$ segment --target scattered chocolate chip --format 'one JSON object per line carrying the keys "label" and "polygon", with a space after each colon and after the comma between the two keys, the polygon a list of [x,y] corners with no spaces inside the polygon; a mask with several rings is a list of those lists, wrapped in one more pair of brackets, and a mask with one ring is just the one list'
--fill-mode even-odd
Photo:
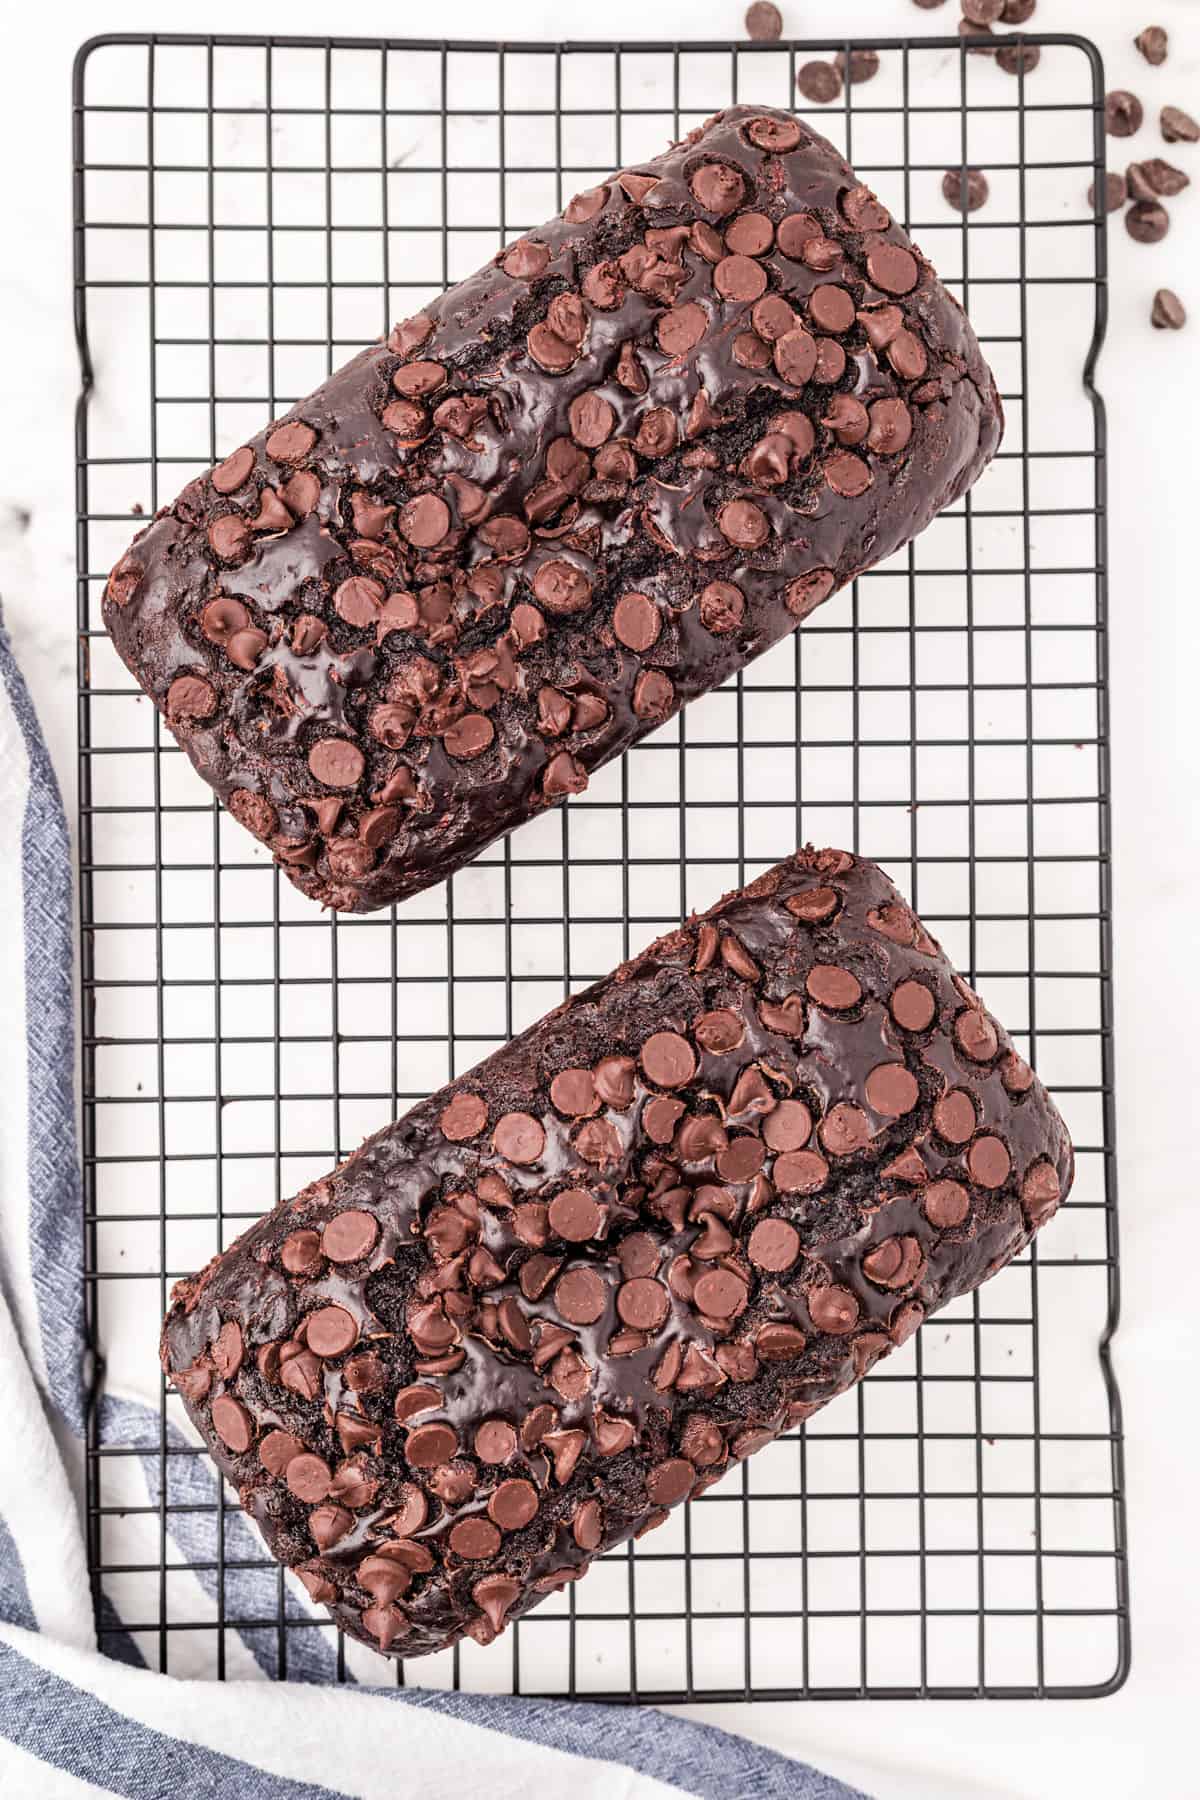
{"label": "scattered chocolate chip", "polygon": [[1151,310],[1151,322],[1156,329],[1181,330],[1187,321],[1186,309],[1177,295],[1171,290],[1163,288],[1156,291]]}
{"label": "scattered chocolate chip", "polygon": [[1142,124],[1144,115],[1142,104],[1135,94],[1127,90],[1112,90],[1106,95],[1104,108],[1106,132],[1111,136],[1124,138],[1134,135]]}
{"label": "scattered chocolate chip", "polygon": [[842,73],[831,62],[814,60],[803,64],[796,76],[796,85],[803,98],[813,104],[828,104],[837,99],[843,88]]}
{"label": "scattered chocolate chip", "polygon": [[987,202],[989,195],[989,185],[985,174],[980,168],[970,167],[965,172],[960,168],[946,170],[942,182],[942,192],[949,205],[956,211],[972,213],[978,210]]}
{"label": "scattered chocolate chip", "polygon": [[1041,48],[1037,44],[1022,43],[1003,43],[996,53],[996,64],[1004,72],[1015,77],[1028,73],[1038,66],[1041,58]]}
{"label": "scattered chocolate chip", "polygon": [[[1127,189],[1125,176],[1117,171],[1108,171],[1105,175],[1104,202],[1104,212],[1109,213],[1117,210],[1126,203]],[[1094,210],[1096,199],[1095,182],[1089,185],[1087,197],[1089,206]]]}
{"label": "scattered chocolate chip", "polygon": [[745,13],[745,27],[747,34],[754,41],[770,41],[780,38],[782,31],[782,17],[778,7],[766,0],[755,0]]}
{"label": "scattered chocolate chip", "polygon": [[341,1355],[352,1347],[358,1338],[358,1324],[349,1312],[337,1305],[330,1305],[309,1314],[305,1321],[305,1340],[309,1349],[321,1358],[333,1358]]}
{"label": "scattered chocolate chip", "polygon": [[1174,106],[1167,106],[1162,108],[1160,115],[1160,125],[1163,138],[1167,143],[1182,142],[1192,143],[1200,140],[1200,124],[1184,110]]}
{"label": "scattered chocolate chip", "polygon": [[175,677],[167,691],[166,704],[167,716],[173,720],[190,720],[201,721],[211,717],[218,707],[217,695],[210,683],[201,677],[190,675]]}
{"label": "scattered chocolate chip", "polygon": [[290,421],[274,429],[267,438],[265,446],[267,455],[277,462],[298,463],[310,452],[316,442],[316,432],[309,426],[301,421]]}
{"label": "scattered chocolate chip", "polygon": [[854,1329],[859,1317],[859,1304],[853,1293],[841,1286],[834,1284],[827,1286],[810,1288],[806,1294],[809,1314],[815,1330],[833,1335],[845,1335]]}
{"label": "scattered chocolate chip", "polygon": [[1160,26],[1152,26],[1146,28],[1136,35],[1133,41],[1136,47],[1151,66],[1158,66],[1165,62],[1168,52],[1168,32]]}
{"label": "scattered chocolate chip", "polygon": [[1000,1188],[1008,1177],[1011,1161],[1007,1148],[999,1138],[991,1135],[981,1135],[974,1140],[967,1154],[967,1166],[972,1179],[977,1185],[990,1190]]}
{"label": "scattered chocolate chip", "polygon": [[969,1211],[969,1196],[966,1189],[958,1182],[951,1179],[945,1179],[928,1185],[924,1190],[921,1197],[922,1208],[929,1223],[939,1229],[951,1229],[963,1224]]}
{"label": "scattered chocolate chip", "polygon": [[224,1445],[235,1454],[243,1454],[248,1450],[253,1440],[254,1430],[252,1417],[246,1407],[230,1395],[220,1395],[212,1402],[211,1415],[213,1429]]}
{"label": "scattered chocolate chip", "polygon": [[1132,200],[1150,200],[1161,197],[1172,197],[1180,192],[1190,184],[1190,178],[1185,172],[1161,158],[1155,158],[1129,165],[1126,176],[1127,190]]}

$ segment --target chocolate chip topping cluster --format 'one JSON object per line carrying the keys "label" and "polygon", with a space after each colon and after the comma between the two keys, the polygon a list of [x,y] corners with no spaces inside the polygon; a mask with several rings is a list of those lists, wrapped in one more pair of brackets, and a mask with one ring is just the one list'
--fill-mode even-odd
{"label": "chocolate chip topping cluster", "polygon": [[840,851],[804,851],[659,942],[370,1140],[335,1172],[277,1208],[175,1293],[162,1338],[164,1365],[210,1449],[273,1549],[348,1633],[399,1656],[437,1650],[467,1633],[484,1643],[545,1594],[582,1575],[592,1556],[663,1521],[667,1511],[859,1379],[932,1312],[1001,1268],[1052,1214],[1070,1186],[1073,1156],[1064,1124],[1038,1080],[878,867]]}
{"label": "chocolate chip topping cluster", "polygon": [[962,312],[890,214],[826,142],[786,113],[742,105],[719,115],[662,156],[575,197],[563,212],[359,356],[288,416],[192,484],[142,532],[108,580],[103,613],[118,650],[207,780],[304,892],[336,909],[370,911],[440,881],[535,811],[584,788],[591,772],[780,638],[841,584],[904,544],[974,480],[998,444],[1002,416],[993,381]]}

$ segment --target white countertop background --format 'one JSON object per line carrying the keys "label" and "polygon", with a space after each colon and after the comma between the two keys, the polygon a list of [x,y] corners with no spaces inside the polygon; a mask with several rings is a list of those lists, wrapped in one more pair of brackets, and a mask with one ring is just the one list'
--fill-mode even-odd
{"label": "white countertop background", "polygon": [[[1194,189],[1170,203],[1174,229],[1160,246],[1134,246],[1115,216],[1110,234],[1110,327],[1097,379],[1108,405],[1118,1140],[1124,1312],[1115,1355],[1126,1413],[1134,1672],[1118,1696],[1090,1702],[832,1703],[698,1707],[687,1710],[844,1775],[883,1800],[936,1796],[1173,1795],[1195,1790],[1192,1709],[1200,1661],[1195,1632],[1200,1596],[1195,1520],[1200,1481],[1194,1374],[1200,1342],[1187,1276],[1189,1248],[1200,1240],[1191,1160],[1195,1023],[1200,1015],[1195,896],[1197,884],[1195,664],[1200,644],[1194,567],[1184,568],[1183,535],[1196,509],[1194,432],[1200,413],[1200,216]],[[50,13],[11,11],[0,35],[9,82],[0,116],[6,245],[0,260],[0,340],[7,349],[0,457],[0,596],[73,810],[75,716],[73,410],[78,382],[70,315],[70,63],[79,41],[100,31],[189,29],[364,33],[481,38],[699,38],[738,35],[744,8],[735,0],[610,0],[603,15],[532,0],[511,0],[503,11],[475,0],[443,0],[435,18],[401,4],[359,19],[304,0],[268,17],[226,0],[210,0],[201,20],[165,5],[64,0]],[[1200,146],[1163,146],[1156,125],[1158,106],[1172,102],[1200,115],[1200,5],[1192,0],[1042,0],[1032,27],[1089,34],[1105,54],[1109,87],[1129,86],[1146,102],[1147,122],[1135,139],[1109,142],[1112,166],[1161,153],[1200,177]],[[782,6],[788,34],[919,35],[956,29],[956,0],[929,14],[901,0],[799,0]],[[1152,332],[1147,318],[1156,286],[1173,286],[1194,314],[1185,334]],[[1132,33],[1152,22],[1172,31],[1171,59],[1155,71],[1132,49]],[[1035,383],[1039,355],[1054,358],[1054,344],[1031,346]]]}

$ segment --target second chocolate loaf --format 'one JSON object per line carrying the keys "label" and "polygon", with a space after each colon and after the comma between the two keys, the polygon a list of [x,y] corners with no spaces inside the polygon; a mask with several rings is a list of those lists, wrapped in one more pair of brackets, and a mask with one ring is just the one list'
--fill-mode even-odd
{"label": "second chocolate loaf", "polygon": [[661,1522],[667,1511],[853,1383],[941,1306],[980,1283],[1022,1249],[1071,1186],[1072,1154],[1065,1126],[1044,1088],[879,869],[838,850],[800,853],[583,993],[372,1139],[336,1171],[267,1215],[196,1277],[178,1284],[162,1337],[163,1362],[212,1454],[279,1557],[349,1634],[397,1655],[434,1651],[469,1633],[483,1642],[610,1547]]}
{"label": "second chocolate loaf", "polygon": [[661,156],[572,199],[562,216],[511,247],[332,377],[322,388],[190,486],[143,531],[109,578],[103,613],[118,650],[204,777],[305,893],[336,909],[371,911],[443,879],[531,814],[585,787],[590,773],[774,643],[838,587],[906,543],[976,478],[998,444],[1002,416],[994,383],[963,312],[893,217],[828,144],[789,114],[742,105],[720,114]]}

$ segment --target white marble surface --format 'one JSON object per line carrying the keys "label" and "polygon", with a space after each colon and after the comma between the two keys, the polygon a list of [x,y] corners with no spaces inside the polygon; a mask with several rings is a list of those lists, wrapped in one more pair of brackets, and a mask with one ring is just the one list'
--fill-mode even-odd
{"label": "white marble surface", "polygon": [[[1198,1346],[1194,1308],[1168,1274],[1196,1236],[1190,1167],[1192,1024],[1200,1007],[1196,963],[1168,964],[1173,942],[1190,952],[1196,885],[1194,663],[1200,645],[1193,570],[1184,571],[1182,535],[1195,503],[1187,422],[1200,413],[1200,249],[1194,192],[1172,202],[1173,232],[1159,247],[1134,246],[1117,223],[1111,235],[1111,325],[1098,379],[1109,406],[1116,923],[1117,1067],[1125,1313],[1116,1353],[1126,1409],[1134,1627],[1134,1672],[1122,1693],[1101,1703],[746,1706],[700,1709],[715,1719],[849,1776],[885,1800],[921,1795],[1133,1795],[1184,1792],[1178,1761],[1186,1746],[1198,1662],[1191,1627],[1200,1599],[1193,1516],[1200,1479],[1190,1384]],[[1,116],[9,248],[0,266],[0,321],[9,351],[0,460],[0,594],[71,801],[75,720],[72,414],[77,383],[70,319],[69,62],[79,40],[100,30],[180,28],[156,5],[66,3],[55,9],[52,33],[27,9],[5,23],[6,64],[17,74]],[[1093,35],[1106,56],[1110,86],[1131,86],[1146,100],[1149,120],[1166,100],[1200,111],[1200,17],[1190,0],[1159,0],[1143,17],[1122,0],[1041,0],[1038,25]],[[813,1],[783,8],[789,31],[851,30],[861,35],[953,29],[955,6],[926,15],[902,0]],[[603,29],[615,36],[715,36],[737,29],[741,7],[712,0],[658,0],[652,17],[634,0],[610,0]],[[447,36],[558,36],[563,14],[532,0],[512,0],[502,20],[483,4],[446,0],[436,21]],[[1158,284],[1173,285],[1194,308],[1196,324],[1183,336],[1150,332],[1145,316]],[[1128,42],[1151,13],[1173,32],[1173,56],[1163,70],[1149,70]],[[1151,122],[1132,142],[1110,143],[1113,163],[1161,152],[1200,171],[1200,149],[1164,150]],[[226,0],[212,0],[204,18],[217,31],[267,25]],[[287,29],[320,33],[330,25],[327,7],[292,0]],[[1050,324],[1035,349],[1034,375],[1057,364]],[[427,22],[403,10],[369,26],[416,32]]]}

